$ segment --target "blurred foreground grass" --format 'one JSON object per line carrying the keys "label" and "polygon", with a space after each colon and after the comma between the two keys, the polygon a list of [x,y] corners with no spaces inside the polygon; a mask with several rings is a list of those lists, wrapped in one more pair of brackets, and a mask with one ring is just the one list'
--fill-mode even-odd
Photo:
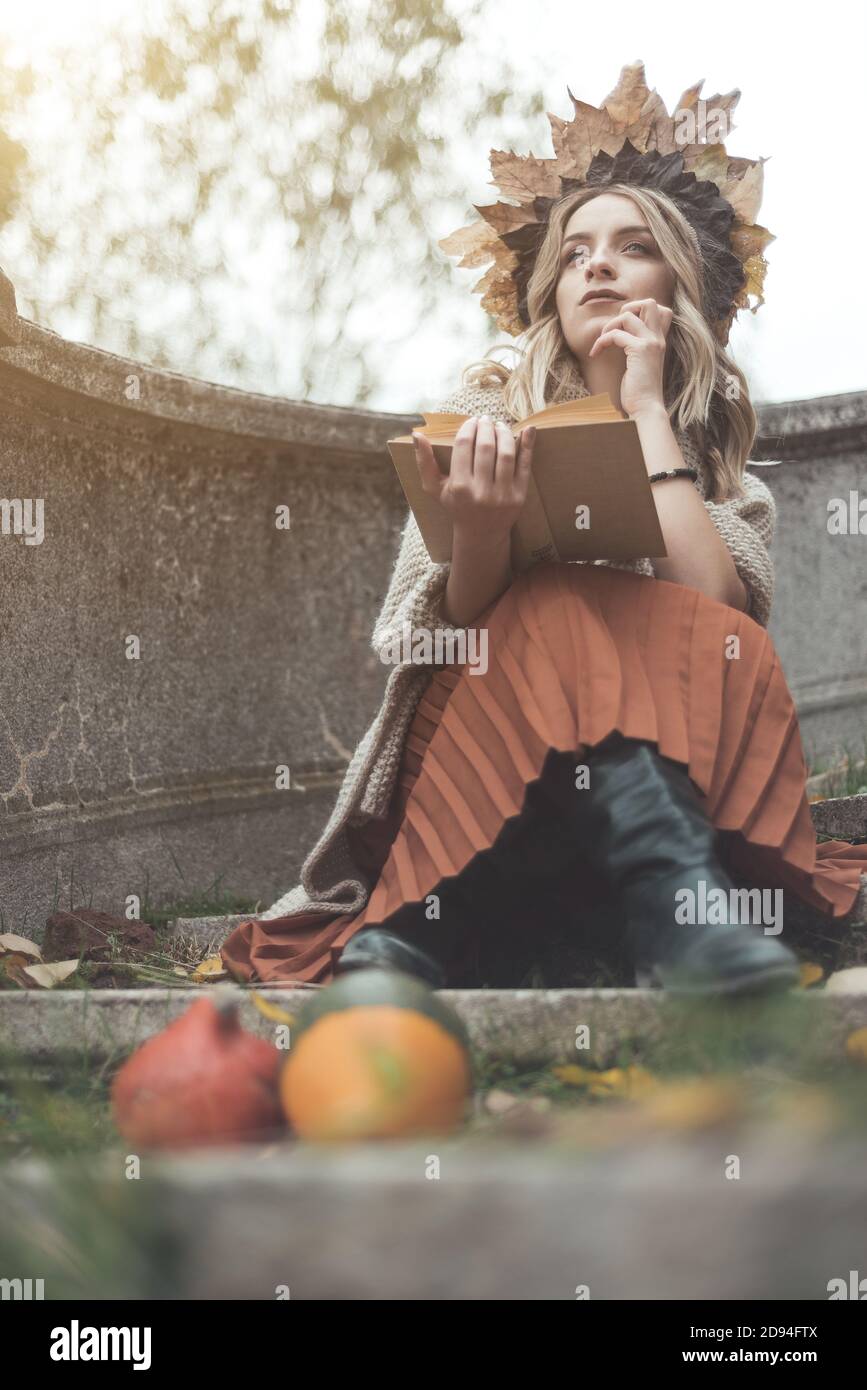
{"label": "blurred foreground grass", "polygon": [[[624,1037],[618,1054],[604,1070],[577,1049],[573,1064],[525,1066],[498,1057],[475,1057],[475,1094],[464,1128],[445,1141],[453,1152],[518,1146],[541,1161],[558,1155],[578,1164],[601,1149],[627,1149],[640,1158],[649,1143],[674,1136],[684,1144],[704,1142],[712,1134],[720,1153],[735,1152],[773,1130],[801,1153],[814,1141],[867,1140],[867,1064],[847,1052],[845,1038],[819,1059],[815,1047],[819,1019],[807,1020],[801,1000],[786,997],[724,1005],[667,1003],[672,1012],[664,1038]],[[7,1052],[0,1062],[0,1278],[44,1278],[46,1298],[146,1299],[184,1297],[184,1252],[171,1220],[172,1204],[148,1154],[140,1157],[142,1180],[128,1180],[130,1154],[112,1126],[108,1088],[116,1063],[96,1066],[81,1057],[38,1068]],[[251,1144],[238,1163],[239,1190],[262,1153],[292,1153],[296,1141],[288,1134],[275,1145]],[[12,1161],[46,1160],[42,1177],[21,1182]]]}

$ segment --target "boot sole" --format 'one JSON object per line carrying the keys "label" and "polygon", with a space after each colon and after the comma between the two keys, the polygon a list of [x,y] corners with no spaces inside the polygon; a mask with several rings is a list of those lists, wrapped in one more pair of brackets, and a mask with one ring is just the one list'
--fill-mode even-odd
{"label": "boot sole", "polygon": [[736,977],[711,979],[692,983],[672,977],[667,982],[654,967],[650,971],[636,972],[636,985],[641,988],[661,988],[671,995],[704,996],[729,996],[754,993],[760,993],[794,988],[798,984],[800,976],[798,971],[793,972],[790,966],[784,965],[771,966]]}

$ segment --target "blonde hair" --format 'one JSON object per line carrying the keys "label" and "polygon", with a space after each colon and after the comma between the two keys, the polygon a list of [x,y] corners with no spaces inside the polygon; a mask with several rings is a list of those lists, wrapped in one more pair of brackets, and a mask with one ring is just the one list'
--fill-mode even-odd
{"label": "blonde hair", "polygon": [[464,384],[502,386],[505,409],[518,419],[554,404],[581,381],[579,366],[563,335],[555,299],[561,268],[561,250],[566,224],[575,210],[601,193],[618,193],[630,198],[643,213],[664,259],[674,276],[673,317],[667,340],[664,395],[672,425],[693,439],[710,472],[709,501],[744,494],[742,477],[757,431],[757,420],[744,375],[718,341],[703,310],[703,294],[714,266],[703,266],[695,232],[675,204],[659,190],[614,183],[565,196],[552,206],[548,225],[526,290],[530,325],[521,336],[521,346],[511,343],[494,344],[490,351],[505,348],[520,353],[521,361],[511,368],[491,357],[469,364],[463,372]]}

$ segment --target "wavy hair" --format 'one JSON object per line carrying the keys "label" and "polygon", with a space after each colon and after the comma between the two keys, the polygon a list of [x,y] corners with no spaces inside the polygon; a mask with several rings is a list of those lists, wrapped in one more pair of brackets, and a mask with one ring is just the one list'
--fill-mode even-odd
{"label": "wavy hair", "polygon": [[521,360],[511,368],[491,357],[468,364],[463,373],[464,384],[502,386],[505,409],[518,420],[557,402],[582,381],[578,363],[563,335],[555,299],[561,268],[561,251],[566,225],[575,210],[604,192],[626,195],[640,209],[675,280],[665,362],[664,397],[671,424],[694,440],[711,476],[708,500],[717,501],[743,494],[742,475],[757,433],[757,420],[743,373],[718,341],[704,310],[714,268],[702,262],[695,233],[674,202],[659,190],[613,183],[565,196],[552,205],[547,229],[528,284],[527,305],[530,323],[518,343],[494,343],[490,352],[503,348],[519,353]]}

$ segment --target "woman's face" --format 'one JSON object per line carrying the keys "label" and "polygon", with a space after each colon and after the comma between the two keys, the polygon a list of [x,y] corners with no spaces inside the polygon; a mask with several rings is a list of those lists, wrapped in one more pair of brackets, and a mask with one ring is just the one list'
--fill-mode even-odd
{"label": "woman's face", "polygon": [[618,303],[624,301],[652,298],[661,304],[671,308],[676,277],[665,263],[640,208],[628,197],[618,194],[600,194],[574,211],[564,229],[556,305],[566,343],[575,357],[584,360],[606,321],[620,313]]}

